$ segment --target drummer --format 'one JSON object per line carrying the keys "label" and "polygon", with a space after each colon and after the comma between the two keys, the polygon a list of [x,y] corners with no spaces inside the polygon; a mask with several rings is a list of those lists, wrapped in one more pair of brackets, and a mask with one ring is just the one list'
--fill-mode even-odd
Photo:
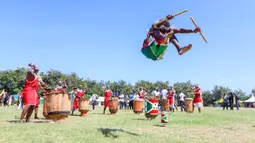
{"label": "drummer", "polygon": [[79,99],[87,92],[84,90],[82,90],[82,85],[79,85],[79,86],[75,92],[74,95],[75,93],[75,99],[74,100],[73,107],[71,115],[73,115],[74,112],[77,108],[78,110],[78,105]]}
{"label": "drummer", "polygon": [[144,99],[144,98],[146,94],[145,89],[144,91],[143,87],[141,87],[138,89],[138,93],[139,99]]}
{"label": "drummer", "polygon": [[[194,105],[192,106],[198,107],[198,110],[200,114],[201,112],[202,101],[201,94],[202,96],[202,91],[198,84],[196,84],[196,86],[195,84],[193,88],[194,92],[194,96],[193,103]],[[194,112],[194,107],[193,110]]]}
{"label": "drummer", "polygon": [[64,82],[60,81],[59,81],[55,89],[57,91],[62,91],[66,89],[67,87],[65,80]]}
{"label": "drummer", "polygon": [[174,98],[175,90],[170,86],[169,90],[168,91],[168,97],[167,97],[169,101],[170,109],[170,111],[174,112]]}
{"label": "drummer", "polygon": [[27,72],[26,76],[25,85],[24,85],[22,93],[23,97],[23,102],[24,106],[20,119],[21,123],[26,115],[26,122],[29,122],[31,116],[33,112],[33,110],[36,110],[35,116],[36,120],[38,118],[37,115],[39,103],[39,97],[37,93],[38,89],[39,89],[39,84],[41,85],[40,87],[47,88],[49,87],[42,81],[42,80],[38,75],[39,70],[38,66],[37,66],[33,64],[28,64],[31,68],[31,70]]}
{"label": "drummer", "polygon": [[104,107],[103,114],[105,114],[106,109],[109,105],[108,106],[108,101],[113,94],[112,90],[108,87],[106,87],[104,91]]}

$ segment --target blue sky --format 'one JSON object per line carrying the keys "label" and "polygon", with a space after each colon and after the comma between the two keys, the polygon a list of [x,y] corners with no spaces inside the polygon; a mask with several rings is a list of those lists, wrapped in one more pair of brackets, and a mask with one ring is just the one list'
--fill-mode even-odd
{"label": "blue sky", "polygon": [[[203,89],[212,89],[215,84],[226,86],[233,89],[241,89],[249,93],[255,87],[254,80],[255,67],[254,63],[255,43],[253,38],[255,33],[254,10],[255,1],[211,0],[212,1],[198,0],[193,1],[181,0],[164,0],[158,1],[146,0],[107,0],[109,1],[97,0],[90,1],[82,0],[43,0],[39,1],[31,0],[2,0],[0,3],[0,43],[1,55],[0,70],[13,69],[27,65],[27,63],[32,62],[38,65],[42,71],[46,71],[50,69],[55,69],[60,70],[65,73],[75,72],[81,77],[99,80],[118,80],[122,79],[132,83],[142,79],[154,82],[158,80],[170,81],[170,83],[179,82],[190,80],[194,83],[200,84]],[[193,16],[196,22],[202,29],[209,43],[205,44],[200,34],[176,35],[182,45],[193,44],[192,50],[182,56],[179,56],[174,46],[170,45],[164,59],[160,61],[152,61],[144,57],[140,51],[146,32],[150,27],[152,23],[168,14],[173,14],[187,8],[188,12],[175,18],[171,23],[177,27],[194,29],[194,26],[188,17]]]}

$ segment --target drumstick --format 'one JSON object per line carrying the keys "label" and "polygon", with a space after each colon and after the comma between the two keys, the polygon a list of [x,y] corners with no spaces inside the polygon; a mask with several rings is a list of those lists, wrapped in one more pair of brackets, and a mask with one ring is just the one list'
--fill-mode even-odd
{"label": "drumstick", "polygon": [[[157,25],[161,23],[167,22],[168,20],[169,19],[165,18],[161,20],[160,21],[155,23],[154,25]],[[188,11],[186,8],[185,10],[184,10],[173,15],[174,17],[184,13]]]}
{"label": "drumstick", "polygon": [[184,10],[173,15],[174,17],[184,13],[188,11],[186,8],[185,10]]}
{"label": "drumstick", "polygon": [[[190,18],[191,20],[197,29],[198,26],[195,22],[193,18],[191,16]],[[202,32],[199,32],[202,37],[206,43],[208,43],[205,37]]]}

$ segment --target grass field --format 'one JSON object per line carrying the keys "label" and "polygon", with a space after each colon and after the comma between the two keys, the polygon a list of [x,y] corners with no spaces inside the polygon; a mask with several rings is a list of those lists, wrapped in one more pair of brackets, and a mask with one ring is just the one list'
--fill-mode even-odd
{"label": "grass field", "polygon": [[[154,120],[150,121],[138,120],[138,118],[143,118],[145,114],[135,115],[131,110],[119,110],[116,115],[102,115],[102,108],[98,106],[94,113],[89,112],[87,117],[69,116],[64,123],[58,124],[57,123],[53,124],[48,123],[43,119],[42,112],[42,107],[40,107],[40,112],[39,116],[42,122],[34,123],[17,123],[21,111],[17,111],[15,107],[0,107],[0,142],[11,143],[38,143],[42,142],[47,143],[77,143],[81,142],[92,143],[96,142],[99,143],[111,142],[126,143],[136,142],[149,143],[149,142],[156,143],[183,143],[181,142],[190,143],[255,143],[255,109],[245,109],[243,108],[239,111],[223,111],[219,108],[203,108],[203,112],[199,114],[196,108],[196,112],[192,114],[177,112],[169,114],[169,122],[166,127],[161,127],[157,126],[160,122],[160,115]],[[74,112],[78,115],[78,111]]]}

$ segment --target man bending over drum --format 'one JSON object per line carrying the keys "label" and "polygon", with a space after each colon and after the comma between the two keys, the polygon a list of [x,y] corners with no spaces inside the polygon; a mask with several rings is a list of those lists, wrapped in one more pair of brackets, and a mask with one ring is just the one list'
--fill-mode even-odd
{"label": "man bending over drum", "polygon": [[32,68],[31,70],[27,72],[25,83],[22,93],[23,97],[23,105],[24,107],[20,118],[20,122],[22,122],[22,121],[26,115],[26,122],[29,122],[30,118],[30,117],[32,114],[34,109],[39,106],[39,97],[37,93],[39,86],[39,82],[44,88],[48,88],[48,86],[43,82],[41,78],[38,78],[38,76],[39,68],[36,66],[32,64],[30,64],[28,65]]}

